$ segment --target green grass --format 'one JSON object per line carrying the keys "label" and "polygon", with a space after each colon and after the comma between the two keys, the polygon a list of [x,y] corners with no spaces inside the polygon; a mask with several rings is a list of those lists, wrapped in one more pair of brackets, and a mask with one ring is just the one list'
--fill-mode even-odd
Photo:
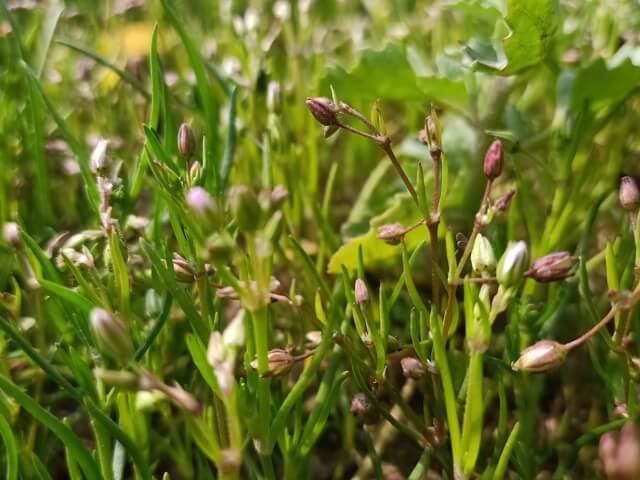
{"label": "green grass", "polygon": [[[573,2],[548,0],[462,1],[247,1],[51,2],[51,6],[0,0],[0,416],[0,468],[8,479],[176,479],[425,478],[639,478],[640,467],[619,457],[640,442],[636,431],[640,351],[638,194],[640,50],[640,19],[631,0]],[[183,123],[192,131],[195,142],[177,141]],[[97,158],[100,139],[109,141],[105,157]]]}

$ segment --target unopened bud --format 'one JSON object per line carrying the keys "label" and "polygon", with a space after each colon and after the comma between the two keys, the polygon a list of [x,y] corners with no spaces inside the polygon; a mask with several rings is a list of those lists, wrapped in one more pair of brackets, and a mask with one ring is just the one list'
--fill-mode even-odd
{"label": "unopened bud", "polygon": [[181,155],[187,160],[191,158],[195,152],[196,146],[196,142],[193,130],[191,128],[188,124],[182,123],[179,129],[178,134],[177,141],[178,145],[178,149]]}
{"label": "unopened bud", "polygon": [[431,155],[434,160],[439,160],[441,156],[442,151],[441,142],[441,136],[437,122],[437,118],[435,121],[433,116],[428,116],[425,121],[425,131],[430,152]]}
{"label": "unopened bud", "polygon": [[539,282],[551,282],[565,279],[570,276],[573,268],[578,263],[578,258],[571,255],[570,252],[563,251],[549,254],[537,259],[533,262],[532,266],[524,275]]}
{"label": "unopened bud", "polygon": [[502,142],[497,138],[489,147],[485,155],[483,169],[485,175],[489,180],[493,180],[501,175],[503,160],[503,149]]}
{"label": "unopened bud", "polygon": [[196,277],[195,272],[193,268],[187,260],[176,252],[174,252],[172,262],[173,268],[175,273],[176,281],[184,283],[193,283]]}
{"label": "unopened bud", "polygon": [[253,192],[245,186],[239,185],[232,188],[229,193],[229,201],[230,209],[236,221],[239,230],[245,232],[255,231],[259,226],[260,213],[261,213],[260,205],[257,198]]}
{"label": "unopened bud", "polygon": [[8,222],[3,224],[2,232],[4,241],[11,246],[15,248],[20,247],[21,239],[20,228],[18,224],[14,222]]}
{"label": "unopened bud", "polygon": [[313,349],[317,347],[321,343],[322,337],[322,332],[318,330],[313,330],[315,331],[310,331],[305,334],[306,343],[305,346],[309,349]]}
{"label": "unopened bud", "polygon": [[358,305],[363,306],[369,302],[369,295],[367,287],[365,283],[362,279],[358,278],[355,282],[354,293],[355,291],[355,300]]}
{"label": "unopened bud", "polygon": [[473,246],[470,258],[473,270],[482,273],[489,273],[495,270],[496,264],[496,258],[491,244],[487,238],[480,234],[479,233]]}
{"label": "unopened bud", "polygon": [[512,200],[516,193],[516,190],[510,190],[502,196],[496,200],[493,207],[496,214],[500,214],[505,212],[508,208]]}
{"label": "unopened bud", "polygon": [[622,427],[620,434],[619,441],[616,441],[615,435],[611,432],[607,432],[601,436],[599,446],[599,455],[607,478],[618,480],[634,480],[640,478],[640,443],[637,430],[633,423],[629,422]]}
{"label": "unopened bud", "polygon": [[107,386],[119,388],[125,390],[137,391],[140,386],[140,376],[134,373],[126,371],[121,371],[109,370],[98,367],[99,368],[94,369],[94,375]]}
{"label": "unopened bud", "polygon": [[506,250],[500,260],[497,267],[496,276],[499,284],[507,288],[518,286],[529,266],[529,257],[527,245],[523,240],[516,242],[509,242]]}
{"label": "unopened bud", "polygon": [[217,229],[222,222],[223,211],[222,213],[216,202],[204,188],[197,186],[190,189],[186,194],[186,202],[196,216],[199,223],[205,231],[209,231]]}
{"label": "unopened bud", "polygon": [[426,368],[421,361],[414,357],[409,356],[402,358],[401,362],[401,366],[402,372],[405,377],[415,379],[419,379],[423,377],[426,373]]}
{"label": "unopened bud", "polygon": [[281,207],[288,197],[289,193],[285,186],[280,185],[276,185],[272,190],[270,196],[271,206],[273,209],[277,209]]}
{"label": "unopened bud", "polygon": [[200,162],[196,161],[195,160],[189,169],[189,180],[191,184],[193,184],[197,182],[200,176],[202,168]]}
{"label": "unopened bud", "polygon": [[[278,348],[268,351],[268,367],[267,371],[261,373],[261,376],[266,377],[278,375],[287,371],[295,363],[295,358],[286,350]],[[257,358],[251,362],[252,369],[259,370]]]}
{"label": "unopened bud", "polygon": [[405,229],[402,225],[398,223],[392,224],[386,224],[379,227],[377,233],[377,238],[381,240],[390,245],[398,245],[401,241],[405,233]]}
{"label": "unopened bud", "polygon": [[107,157],[107,151],[108,141],[104,139],[99,140],[91,154],[90,161],[91,168],[93,172],[99,174],[103,173],[107,168],[108,164]]}
{"label": "unopened bud", "polygon": [[174,405],[189,412],[191,415],[198,416],[202,411],[202,405],[190,393],[184,390],[181,386],[176,384],[174,387],[165,386],[160,389],[169,399]]}
{"label": "unopened bud", "polygon": [[373,407],[371,403],[364,393],[356,393],[353,397],[351,402],[350,411],[356,418],[359,423],[369,425],[376,424],[379,420],[379,416]]}
{"label": "unopened bud", "polygon": [[621,180],[619,191],[619,202],[624,209],[631,212],[637,211],[640,206],[640,192],[634,178],[630,176],[624,176]]}
{"label": "unopened bud", "polygon": [[90,314],[90,321],[95,332],[98,345],[103,352],[114,360],[121,363],[125,363],[132,357],[134,350],[133,344],[130,336],[124,324],[116,317],[112,315],[107,311],[101,308],[94,308]]}
{"label": "unopened bud", "polygon": [[320,124],[326,126],[333,126],[338,125],[338,120],[337,115],[338,111],[334,102],[330,99],[326,97],[317,97],[313,98],[307,98],[305,103],[309,111]]}
{"label": "unopened bud", "polygon": [[513,370],[531,372],[542,372],[553,368],[563,363],[566,357],[567,352],[567,348],[563,345],[557,342],[549,340],[542,340],[522,351],[517,361],[512,364]]}

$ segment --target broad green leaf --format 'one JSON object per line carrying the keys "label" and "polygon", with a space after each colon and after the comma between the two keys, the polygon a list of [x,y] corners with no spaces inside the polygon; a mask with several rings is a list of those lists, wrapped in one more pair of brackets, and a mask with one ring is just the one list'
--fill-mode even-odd
{"label": "broad green leaf", "polygon": [[467,95],[463,80],[454,80],[440,75],[417,60],[417,49],[409,49],[410,55],[401,46],[389,45],[381,50],[364,49],[361,53],[358,63],[352,69],[346,70],[341,67],[332,68],[322,82],[321,93],[329,92],[329,86],[333,86],[341,98],[351,101],[363,100],[374,101],[378,98],[401,101],[414,100],[422,101],[433,99],[442,102],[465,103]]}
{"label": "broad green leaf", "polygon": [[640,85],[640,67],[633,64],[629,59],[617,65],[608,64],[602,59],[598,59],[589,65],[577,71],[571,92],[571,104],[574,109],[580,109],[586,102],[594,110],[622,100]]}
{"label": "broad green leaf", "polygon": [[507,7],[508,12],[504,20],[510,31],[499,47],[493,47],[485,42],[470,42],[467,46],[467,52],[472,58],[476,66],[504,75],[512,75],[524,69],[540,63],[545,57],[549,50],[550,42],[556,27],[559,9],[557,0],[509,0]]}
{"label": "broad green leaf", "polygon": [[[394,264],[400,255],[400,247],[389,245],[377,238],[377,228],[382,225],[390,223],[400,223],[406,227],[412,225],[421,218],[417,208],[408,193],[402,193],[395,196],[391,207],[382,214],[371,219],[369,232],[365,234],[352,239],[338,249],[329,261],[328,272],[334,274],[340,273],[342,264],[350,271],[356,270],[358,265],[358,250],[361,245],[368,269],[379,269]],[[422,240],[429,237],[425,228],[419,227],[405,236],[405,241],[408,249],[412,249]]]}

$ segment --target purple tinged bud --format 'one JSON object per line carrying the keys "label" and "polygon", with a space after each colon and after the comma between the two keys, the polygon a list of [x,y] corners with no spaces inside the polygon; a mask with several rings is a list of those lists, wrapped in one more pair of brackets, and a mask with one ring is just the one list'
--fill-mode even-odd
{"label": "purple tinged bud", "polygon": [[517,361],[512,364],[512,369],[517,371],[536,372],[543,372],[553,368],[563,363],[565,359],[568,350],[565,346],[557,342],[549,340],[542,340],[527,348],[522,351]]}
{"label": "purple tinged bud", "polygon": [[354,293],[355,291],[355,300],[358,305],[363,306],[369,303],[369,295],[367,287],[365,283],[362,279],[358,278],[355,282]]}
{"label": "purple tinged bud", "polygon": [[483,169],[485,176],[490,180],[494,180],[501,175],[503,163],[503,147],[502,143],[498,138],[489,147],[485,155]]}
{"label": "purple tinged bud", "polygon": [[338,125],[338,120],[337,115],[338,111],[336,106],[332,100],[326,97],[316,97],[312,98],[307,98],[305,102],[310,112],[321,125],[328,126],[334,126]]}
{"label": "purple tinged bud", "polygon": [[423,377],[426,373],[426,368],[421,361],[414,357],[409,356],[402,358],[401,362],[401,367],[403,375],[408,378],[415,379],[419,379]]}
{"label": "purple tinged bud", "polygon": [[563,280],[571,275],[571,271],[578,261],[578,258],[571,255],[570,252],[563,251],[549,254],[537,259],[533,262],[532,266],[524,275],[541,283]]}
{"label": "purple tinged bud", "polygon": [[619,202],[624,209],[631,212],[636,212],[640,206],[640,192],[634,178],[630,176],[624,176],[621,180],[619,191]]}
{"label": "purple tinged bud", "polygon": [[379,239],[390,245],[398,245],[401,241],[405,233],[405,229],[402,225],[398,223],[388,224],[383,225],[378,228],[377,237]]}
{"label": "purple tinged bud", "polygon": [[618,441],[613,432],[607,432],[601,436],[599,444],[599,456],[604,468],[604,471],[608,479],[625,480],[634,480],[640,477],[640,441],[637,430],[632,422],[628,422],[622,427]]}
{"label": "purple tinged bud", "polygon": [[196,146],[196,142],[194,133],[190,126],[186,123],[182,123],[179,129],[178,134],[177,141],[178,145],[178,149],[181,155],[187,160],[191,158],[195,152]]}
{"label": "purple tinged bud", "polygon": [[512,200],[516,193],[516,190],[510,190],[502,196],[495,201],[494,206],[494,210],[496,214],[500,214],[505,212],[509,207]]}
{"label": "purple tinged bud", "polygon": [[193,268],[187,260],[178,253],[174,252],[172,262],[173,268],[175,275],[177,281],[183,283],[187,283],[189,284],[194,282],[196,278],[195,272]]}
{"label": "purple tinged bud", "polygon": [[350,407],[350,412],[355,416],[359,423],[370,425],[377,423],[379,419],[379,416],[364,393],[356,393],[352,399]]}
{"label": "purple tinged bud", "polygon": [[98,345],[104,354],[121,363],[125,363],[133,356],[134,350],[133,344],[130,336],[124,324],[117,318],[104,309],[100,308],[94,308],[90,314],[90,322],[95,332]]}
{"label": "purple tinged bud", "polygon": [[188,206],[198,214],[202,215],[206,214],[208,210],[214,209],[214,202],[212,198],[209,194],[204,188],[200,187],[193,187],[187,192],[186,199]]}
{"label": "purple tinged bud", "polygon": [[[268,370],[264,372],[261,372],[261,376],[266,377],[278,375],[288,371],[295,362],[295,358],[286,350],[278,348],[268,351]],[[257,370],[259,370],[257,358],[251,362],[251,367]]]}

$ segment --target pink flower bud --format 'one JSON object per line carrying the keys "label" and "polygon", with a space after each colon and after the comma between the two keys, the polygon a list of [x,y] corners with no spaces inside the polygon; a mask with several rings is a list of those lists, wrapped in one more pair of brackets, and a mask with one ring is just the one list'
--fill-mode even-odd
{"label": "pink flower bud", "polygon": [[100,308],[94,308],[90,314],[90,322],[96,334],[97,342],[102,352],[118,362],[125,363],[133,356],[134,348],[131,338],[124,324],[117,318],[104,309]]}
{"label": "pink flower bud", "polygon": [[621,180],[619,191],[619,202],[624,209],[631,212],[637,211],[640,204],[640,192],[634,178],[630,176],[624,176]]}
{"label": "pink flower bud", "polygon": [[377,237],[379,239],[390,245],[398,245],[402,239],[405,233],[405,229],[402,225],[398,223],[390,224],[383,225],[378,228]]}
{"label": "pink flower bud", "polygon": [[367,287],[365,283],[362,279],[358,278],[355,282],[355,286],[354,290],[356,303],[361,306],[366,305],[369,301],[369,295]]}
{"label": "pink flower bud", "polygon": [[501,175],[503,160],[503,149],[502,142],[497,138],[489,147],[485,155],[483,169],[485,175],[489,180],[493,180]]}
{"label": "pink flower bud", "polygon": [[193,130],[191,128],[188,124],[182,123],[179,129],[177,141],[180,154],[186,159],[188,160],[192,157],[195,152],[196,146],[196,142]]}
{"label": "pink flower bud", "polygon": [[423,377],[426,373],[426,368],[421,361],[414,357],[404,357],[401,361],[401,366],[402,372],[405,377],[415,379],[419,379]]}
{"label": "pink flower bud", "polygon": [[527,348],[522,351],[517,361],[512,364],[513,370],[531,372],[542,372],[553,368],[563,363],[567,353],[567,349],[561,344],[557,342],[549,340],[542,340]]}
{"label": "pink flower bud", "polygon": [[549,254],[535,260],[532,266],[525,274],[526,277],[532,278],[537,281],[543,283],[561,280],[566,278],[571,275],[571,271],[578,261],[579,258],[572,256],[569,252],[563,251]]}
{"label": "pink flower bud", "polygon": [[307,98],[305,102],[310,112],[321,125],[328,126],[338,125],[337,113],[338,111],[333,101],[326,97],[316,97],[314,98]]}

